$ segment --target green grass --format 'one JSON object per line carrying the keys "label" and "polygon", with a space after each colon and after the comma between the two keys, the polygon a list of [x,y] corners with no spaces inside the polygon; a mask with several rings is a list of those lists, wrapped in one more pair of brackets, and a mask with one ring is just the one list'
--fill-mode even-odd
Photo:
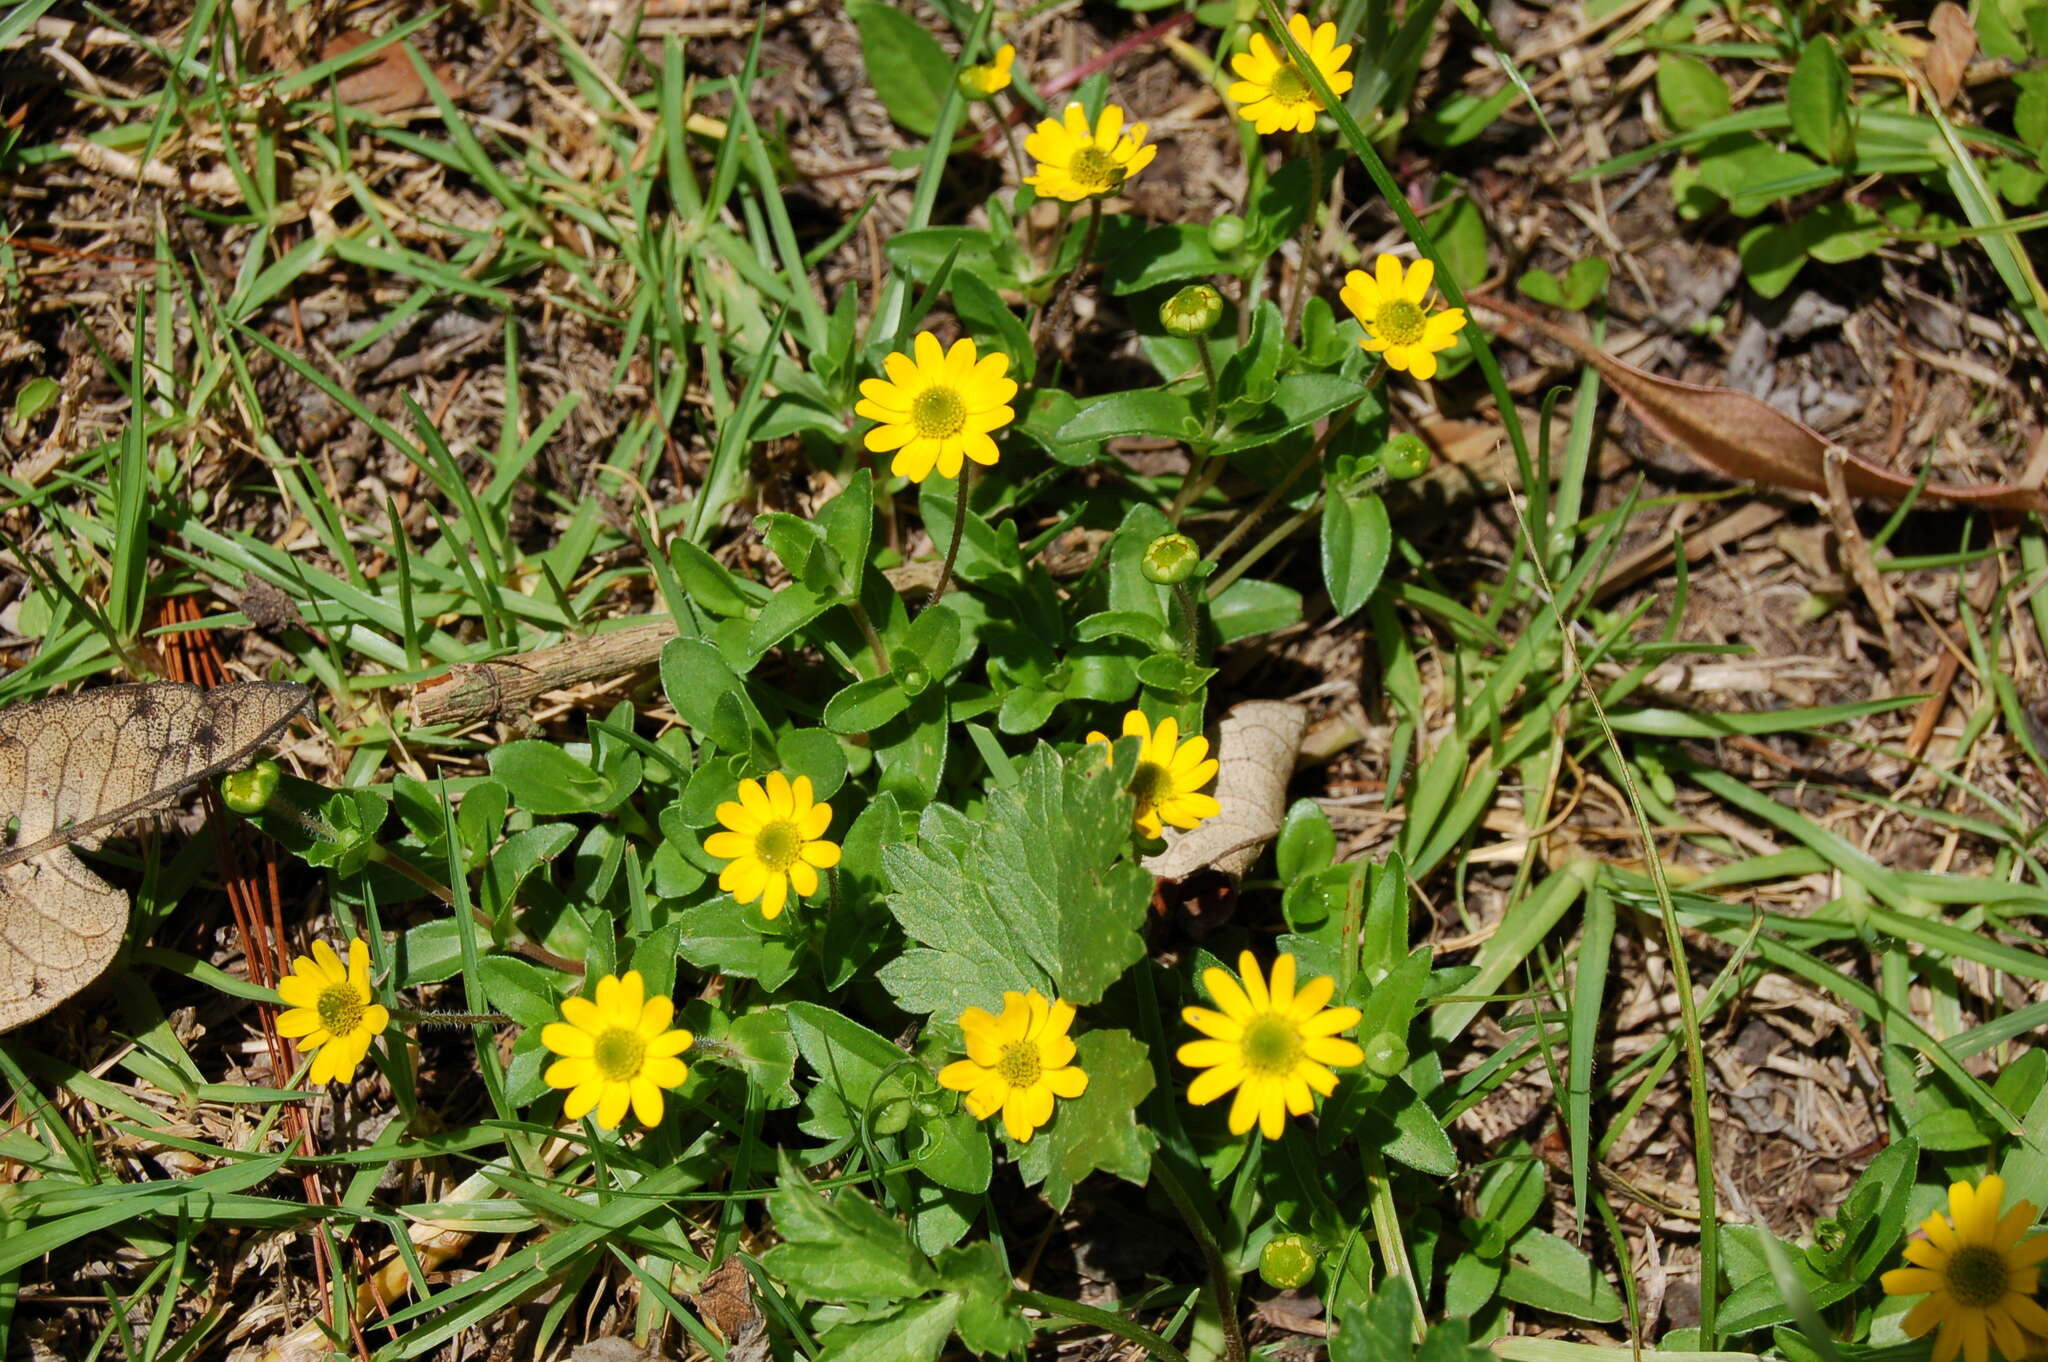
{"label": "green grass", "polygon": [[[736,74],[705,77],[677,39],[604,68],[545,11],[535,34],[589,129],[580,178],[549,146],[479,119],[413,55],[432,113],[380,122],[333,101],[334,61],[274,80],[237,68],[227,9],[205,5],[144,96],[76,110],[99,142],[148,157],[210,135],[243,201],[179,206],[235,252],[226,277],[163,230],[120,322],[128,357],[100,356],[125,416],[35,485],[0,474],[33,654],[0,681],[0,702],[155,671],[168,632],[204,627],[234,655],[250,588],[280,591],[298,615],[245,658],[319,696],[304,780],[253,822],[283,847],[287,903],[319,902],[291,940],[368,938],[393,1025],[348,1109],[391,1121],[292,1148],[290,1111],[343,1100],[242,1069],[267,993],[183,927],[220,882],[207,838],[115,842],[95,855],[135,893],[133,941],[105,1010],[112,1045],[71,1021],[0,1040],[16,1121],[0,1135],[0,1337],[151,1360],[222,1356],[248,1298],[220,1293],[212,1264],[254,1235],[279,1244],[258,1293],[286,1307],[265,1337],[389,1361],[446,1357],[526,1310],[537,1358],[584,1341],[587,1321],[684,1356],[737,1354],[699,1300],[712,1269],[737,1260],[779,1357],[1051,1356],[1055,1341],[1111,1336],[1157,1360],[1271,1355],[1246,1329],[1265,1243],[1282,1231],[1313,1238],[1331,1356],[1579,1358],[1920,1357],[1874,1279],[1951,1182],[2002,1171],[2011,1197],[2048,1203],[2048,1076],[2038,749],[2013,656],[2048,636],[2048,546],[2038,525],[1972,527],[1960,548],[1901,553],[1894,519],[1871,543],[1893,580],[1954,583],[1968,663],[1958,737],[1914,758],[1901,749],[1919,699],[1886,683],[1826,703],[1749,712],[1648,687],[1658,666],[1715,652],[1687,562],[1612,606],[1595,599],[1608,567],[1665,524],[1675,500],[1644,478],[1601,480],[1602,388],[1593,373],[1519,406],[1487,336],[1448,356],[1438,391],[1492,399],[1520,479],[1494,560],[1451,558],[1414,492],[1379,466],[1406,376],[1373,374],[1341,309],[1311,298],[1293,332],[1280,258],[1313,201],[1299,156],[1251,169],[1242,248],[1185,225],[1103,215],[1085,346],[1134,336],[1157,375],[1122,387],[1041,353],[995,468],[912,486],[863,449],[857,385],[920,328],[950,319],[989,350],[1037,334],[1090,215],[1036,261],[1015,257],[1015,188],[963,203],[959,144],[987,121],[948,80],[906,113],[904,83],[978,59],[1006,20],[992,4],[945,6],[954,52],[856,7],[881,98],[900,121],[923,117],[882,286],[826,283],[858,216],[818,232],[790,212],[788,131],[761,114],[779,55],[756,33]],[[1107,767],[1081,739],[1135,707],[1194,731],[1269,687],[1252,658],[1339,614],[1376,677],[1370,770],[1386,791],[1368,855],[1314,798],[1348,777],[1300,774],[1279,842],[1211,937],[1156,909],[1129,832],[1132,742]],[[1883,1163],[1809,1231],[1745,1225],[1718,1202],[1713,1168],[1737,1124],[1712,1057],[1752,1015],[1766,978],[1845,1018],[1821,1060],[1867,1075]],[[1187,1105],[1180,1012],[1244,946],[1332,976],[1376,1054],[1280,1141],[1228,1134],[1219,1108]],[[690,1073],[652,1130],[563,1121],[539,1033],[597,978],[636,968],[695,1036]],[[1001,1007],[999,977],[1078,998],[1089,1085],[1027,1146],[974,1119],[934,1076],[961,1053],[961,1006]],[[676,626],[657,672],[531,728],[419,725],[405,698],[442,674],[658,618]],[[1453,306],[1473,280],[1390,172],[1432,23],[1369,3],[1338,7],[1361,46],[1361,93],[1332,107],[1320,155],[1430,259]],[[817,894],[770,921],[724,894],[702,842],[741,780],[775,768],[811,777],[845,857]],[[1977,157],[2015,155],[1999,133],[1873,109],[1859,136],[1927,135],[1889,174],[1938,176],[1978,234],[1939,249],[1988,251],[2014,317],[2039,330],[2038,282]],[[350,363],[418,321],[459,309],[503,336],[483,424],[359,382]],[[1651,1321],[1629,1262],[1644,1244],[1623,1135],[1668,1103],[1693,1235],[1657,1239],[1678,1276],[1707,1277],[1696,1328]],[[420,503],[343,485],[278,408],[279,389],[324,396]],[[1115,1243],[1128,1216],[1174,1248],[1109,1302],[1075,1300],[1062,1214]],[[1216,420],[1195,346],[1154,326],[1158,300],[1189,280],[1221,281],[1241,316],[1215,336]],[[345,349],[303,345],[283,317],[340,278],[372,308]],[[1611,175],[1729,134],[1778,135],[1780,112],[1749,108],[1593,170]],[[1140,570],[1145,546],[1177,525],[1212,551],[1184,597]],[[571,317],[600,352],[592,372],[551,400],[546,316]],[[959,534],[957,588],[937,603],[883,573]],[[1113,435],[1174,442],[1210,478],[1137,472],[1102,446]],[[1676,1021],[1619,1037],[1613,1020],[1653,961]],[[1750,778],[1744,741],[1766,742],[1841,783]],[[467,217],[406,201],[390,157],[451,187]],[[103,1302],[60,1321],[42,1296],[91,1264]],[[1534,1089],[1542,1112],[1486,1144],[1476,1119]],[[1739,65],[1787,44],[1690,44],[1670,31],[1662,47]],[[63,164],[54,142],[0,145],[10,176]],[[326,185],[334,236],[297,218],[293,185]],[[1048,549],[1087,530],[1100,552],[1055,578]],[[204,593],[199,625],[157,626],[162,601]],[[1185,30],[1217,53],[1242,49],[1251,24]],[[1939,871],[1872,848],[1957,843]],[[0,284],[10,305],[35,291],[14,253]],[[603,448],[569,449],[594,413],[609,417]],[[423,1226],[469,1236],[430,1263]],[[261,97],[291,101],[289,136],[264,117]],[[1736,840],[1696,820],[1708,808],[1748,829]]]}

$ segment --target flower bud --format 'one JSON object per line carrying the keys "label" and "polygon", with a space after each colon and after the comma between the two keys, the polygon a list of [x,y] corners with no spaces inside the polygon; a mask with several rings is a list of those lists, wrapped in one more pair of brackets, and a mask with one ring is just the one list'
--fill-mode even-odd
{"label": "flower bud", "polygon": [[1247,227],[1243,218],[1234,214],[1224,214],[1213,219],[1208,228],[1207,237],[1211,250],[1219,254],[1228,254],[1236,251],[1243,245],[1247,235]]}
{"label": "flower bud", "polygon": [[1194,284],[1184,287],[1161,305],[1160,318],[1163,328],[1172,336],[1189,339],[1207,335],[1222,317],[1223,300],[1219,292],[1208,285]]}
{"label": "flower bud", "polygon": [[1141,560],[1141,572],[1147,580],[1159,585],[1172,586],[1184,582],[1193,575],[1200,562],[1200,551],[1194,541],[1185,535],[1174,533],[1156,538],[1147,548]]}
{"label": "flower bud", "polygon": [[276,761],[264,760],[242,770],[228,773],[221,777],[220,787],[223,802],[238,814],[253,815],[262,812],[269,804],[280,784],[281,772]]}
{"label": "flower bud", "polygon": [[1379,1032],[1362,1046],[1365,1055],[1364,1064],[1368,1071],[1382,1078],[1390,1078],[1400,1073],[1407,1065],[1410,1051],[1403,1038],[1394,1032]]}
{"label": "flower bud", "polygon": [[1389,476],[1398,480],[1412,479],[1426,471],[1430,464],[1431,452],[1428,445],[1417,436],[1404,432],[1392,435],[1381,449],[1381,461]]}
{"label": "flower bud", "polygon": [[1293,1289],[1306,1285],[1314,1276],[1319,1255],[1315,1243],[1300,1233],[1286,1233],[1269,1240],[1261,1252],[1259,1272],[1266,1284],[1279,1289]]}

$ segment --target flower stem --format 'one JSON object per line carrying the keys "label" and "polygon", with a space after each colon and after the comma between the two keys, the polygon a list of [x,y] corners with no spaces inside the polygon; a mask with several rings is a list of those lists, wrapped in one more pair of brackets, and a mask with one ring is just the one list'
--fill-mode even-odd
{"label": "flower stem", "polygon": [[1189,581],[1183,580],[1174,584],[1173,588],[1181,655],[1190,664],[1196,663],[1199,655],[1199,617],[1196,601]]}
{"label": "flower stem", "polygon": [[1300,315],[1313,281],[1318,212],[1323,196],[1323,157],[1318,136],[1313,128],[1300,139],[1307,144],[1310,165],[1311,189],[1308,205],[1301,228],[1300,259],[1288,312],[1285,335],[1297,335]]}
{"label": "flower stem", "polygon": [[941,599],[948,588],[963,536],[965,518],[968,512],[968,489],[971,466],[963,463],[956,480],[957,491],[951,538],[937,586],[926,608]]}
{"label": "flower stem", "polygon": [[1198,469],[1183,479],[1168,510],[1168,521],[1177,528],[1182,517],[1193,504],[1217,482],[1224,468],[1224,460],[1211,454]]}
{"label": "flower stem", "polygon": [[856,594],[846,602],[870,649],[877,667],[877,676],[889,675],[891,669],[882,642],[864,605]]}
{"label": "flower stem", "polygon": [[1088,268],[1098,239],[1102,213],[1100,196],[1089,198],[1089,220],[1080,253],[1072,270],[1063,277],[1052,301],[1040,316],[1044,333],[1037,340],[1055,339],[1080,279]]}
{"label": "flower stem", "polygon": [[1212,578],[1208,595],[1213,599],[1225,590],[1266,554],[1313,518],[1322,508],[1323,498],[1319,495],[1315,501],[1283,522],[1244,553],[1232,566]]}
{"label": "flower stem", "polygon": [[1219,415],[1220,392],[1217,374],[1208,338],[1204,335],[1195,337],[1207,386],[1208,403],[1203,435],[1205,441],[1213,438]]}
{"label": "flower stem", "polygon": [[1237,1297],[1235,1285],[1220,1249],[1168,1158],[1155,1156],[1152,1171],[1187,1226],[1206,1264],[1209,1275],[1209,1287],[1224,1335],[1226,1355],[1230,1362],[1246,1362],[1248,1355],[1241,1323],[1237,1316]]}

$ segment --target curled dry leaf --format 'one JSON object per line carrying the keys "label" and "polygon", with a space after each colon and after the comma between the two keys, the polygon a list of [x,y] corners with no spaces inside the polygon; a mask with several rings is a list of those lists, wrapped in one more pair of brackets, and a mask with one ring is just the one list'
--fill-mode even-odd
{"label": "curled dry leaf", "polygon": [[[1752,395],[1731,389],[1687,383],[1655,375],[1610,356],[1576,333],[1516,305],[1492,298],[1473,298],[1471,303],[1566,347],[1601,374],[1643,424],[1714,472],[1733,479],[1811,493],[1828,491],[1827,461],[1839,459],[1843,484],[1851,495],[1896,502],[1911,492],[1916,480],[1855,454]],[[1921,499],[1963,506],[2048,513],[2048,491],[2005,483],[1954,484],[1929,480]]]}
{"label": "curled dry leaf", "polygon": [[1219,769],[1214,792],[1222,812],[1185,833],[1169,831],[1167,850],[1145,860],[1145,867],[1161,879],[1180,880],[1209,867],[1231,876],[1242,875],[1279,832],[1285,812],[1287,788],[1307,725],[1307,710],[1298,704],[1276,701],[1249,701],[1233,706],[1215,727],[1213,737]]}
{"label": "curled dry leaf", "polygon": [[[383,47],[372,60],[344,71],[336,81],[335,92],[342,103],[376,114],[389,114],[430,104],[429,90],[401,44],[394,42]],[[327,42],[321,50],[321,61],[330,60],[371,42],[374,37],[359,30],[345,30]],[[432,68],[439,83],[453,94],[457,88],[452,65],[437,63]]]}
{"label": "curled dry leaf", "polygon": [[1929,21],[1929,29],[1932,39],[1921,58],[1922,68],[1939,104],[1944,108],[1952,105],[1962,86],[1967,67],[1976,53],[1978,40],[1967,11],[1950,0],[1944,0],[1935,9]]}
{"label": "curled dry leaf", "polygon": [[93,981],[112,959],[126,928],[129,904],[125,891],[105,883],[73,853],[72,845],[95,846],[111,826],[166,803],[197,783],[235,766],[276,739],[309,701],[305,687],[278,683],[235,684],[208,690],[175,682],[104,687],[0,710],[0,807],[19,820],[11,843],[0,849],[0,1032],[41,1016]]}

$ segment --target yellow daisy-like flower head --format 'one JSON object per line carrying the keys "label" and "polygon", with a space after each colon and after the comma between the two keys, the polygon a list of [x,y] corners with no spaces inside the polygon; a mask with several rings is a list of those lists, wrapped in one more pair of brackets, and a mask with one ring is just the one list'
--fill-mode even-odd
{"label": "yellow daisy-like flower head", "polygon": [[[1197,736],[1180,743],[1177,720],[1168,716],[1154,729],[1143,711],[1131,710],[1123,717],[1122,736],[1140,738],[1142,747],[1130,790],[1136,797],[1134,824],[1146,837],[1161,837],[1164,823],[1187,830],[1222,811],[1215,797],[1199,791],[1217,775],[1218,762],[1207,757],[1209,746],[1205,738]],[[1089,732],[1087,742],[1108,745],[1113,741],[1101,731]]]}
{"label": "yellow daisy-like flower head", "polygon": [[1007,375],[1009,357],[997,351],[981,357],[972,338],[959,339],[947,350],[931,332],[920,332],[913,341],[914,356],[894,351],[885,360],[886,378],[863,380],[856,414],[880,423],[865,434],[865,446],[876,453],[895,451],[890,470],[921,484],[935,469],[948,478],[960,476],[964,458],[986,466],[995,464],[999,454],[991,435],[1015,419],[1010,403],[1019,385]]}
{"label": "yellow daisy-like flower head", "polygon": [[738,801],[721,803],[715,814],[725,830],[712,833],[703,844],[708,855],[729,861],[720,874],[719,886],[743,905],[761,899],[763,916],[772,920],[781,914],[792,887],[800,898],[816,893],[820,882],[818,871],[838,865],[842,853],[838,844],[823,839],[832,821],[831,805],[813,800],[813,787],[807,775],[790,778],[780,771],[770,773],[765,783],[750,778],[740,781]]}
{"label": "yellow daisy-like flower head", "polygon": [[1043,197],[1074,203],[1113,194],[1154,159],[1157,147],[1145,144],[1147,126],[1139,122],[1126,123],[1125,111],[1116,105],[1105,106],[1091,131],[1082,104],[1068,103],[1060,120],[1044,119],[1025,141],[1025,150],[1038,161],[1038,174],[1024,178]]}
{"label": "yellow daisy-like flower head", "polygon": [[[1237,112],[1264,136],[1283,131],[1309,132],[1325,106],[1298,66],[1260,33],[1251,36],[1250,50],[1233,56],[1230,67],[1240,78],[1228,87],[1227,96],[1239,105]],[[1351,44],[1338,45],[1336,25],[1326,22],[1312,29],[1307,17],[1298,13],[1289,17],[1287,28],[1299,46],[1309,55],[1334,94],[1342,96],[1352,88],[1354,76],[1342,68],[1352,53]]]}
{"label": "yellow daisy-like flower head", "polygon": [[959,1019],[969,1057],[947,1065],[938,1075],[942,1087],[967,1094],[964,1103],[975,1118],[985,1120],[1001,1111],[1008,1134],[1021,1143],[1029,1143],[1035,1131],[1051,1119],[1056,1098],[1078,1098],[1088,1087],[1088,1075],[1074,1063],[1078,1049],[1067,1033],[1075,1017],[1075,1007],[1066,1001],[1048,1000],[1034,988],[1027,993],[1005,991],[1005,1011],[998,1017],[977,1006],[965,1009]]}
{"label": "yellow daisy-like flower head", "polygon": [[694,1043],[692,1032],[671,1028],[675,1009],[670,997],[646,998],[643,979],[637,970],[620,977],[607,974],[596,983],[595,998],[571,997],[561,1003],[562,1022],[549,1023],[542,1029],[542,1045],[559,1057],[542,1075],[549,1087],[567,1090],[563,1115],[577,1121],[595,1109],[598,1126],[606,1130],[616,1129],[630,1108],[642,1124],[651,1128],[660,1122],[664,1108],[663,1090],[682,1085],[690,1069],[679,1056]]}
{"label": "yellow daisy-like flower head", "polygon": [[314,942],[311,955],[295,958],[292,973],[280,981],[277,992],[288,1009],[277,1017],[278,1034],[295,1040],[300,1050],[314,1054],[308,1080],[315,1085],[351,1078],[367,1054],[372,1040],[390,1025],[389,1010],[374,1001],[370,987],[368,947],[358,938],[349,941],[347,966],[325,941]]}
{"label": "yellow daisy-like flower head", "polygon": [[1427,309],[1435,266],[1427,259],[1418,260],[1404,273],[1399,259],[1383,252],[1376,261],[1376,277],[1357,270],[1348,273],[1339,297],[1367,331],[1359,343],[1362,349],[1379,354],[1392,369],[1408,372],[1421,381],[1434,377],[1437,367],[1436,354],[1450,347],[1468,320],[1463,310],[1454,307],[1433,314]]}
{"label": "yellow daisy-like flower head", "polygon": [[1313,1107],[1312,1091],[1329,1097],[1337,1082],[1331,1066],[1352,1067],[1364,1061],[1362,1048],[1336,1034],[1358,1023],[1362,1013],[1354,1007],[1327,1008],[1335,983],[1327,976],[1315,978],[1296,992],[1296,958],[1284,953],[1275,959],[1269,980],[1262,978],[1256,958],[1247,950],[1240,955],[1241,983],[1222,968],[1208,968],[1203,977],[1207,991],[1222,1011],[1193,1007],[1183,1009],[1183,1018],[1207,1038],[1182,1044],[1176,1055],[1181,1063],[1203,1070],[1189,1086],[1188,1101],[1200,1106],[1236,1089],[1227,1124],[1232,1135],[1245,1134],[1256,1122],[1267,1139],[1280,1138],[1287,1115],[1306,1115]]}
{"label": "yellow daisy-like flower head", "polygon": [[1910,1266],[1887,1271],[1880,1279],[1884,1292],[1894,1295],[1928,1294],[1906,1314],[1902,1328],[1915,1339],[1939,1327],[1932,1362],[1952,1362],[1960,1350],[1967,1362],[1987,1362],[1989,1344],[1994,1343],[2006,1359],[2020,1359],[2028,1354],[2028,1333],[2048,1336],[2048,1312],[2032,1298],[2038,1286],[2039,1264],[2048,1257],[2048,1234],[2025,1238],[2038,1212],[2023,1200],[2000,1216],[2005,1187],[2002,1178],[1992,1174],[1974,1186],[1960,1181],[1950,1186],[1948,1218],[1936,1211],[1921,1226],[1926,1237],[1909,1240],[1903,1253]]}
{"label": "yellow daisy-like flower head", "polygon": [[971,65],[963,70],[960,77],[960,88],[972,99],[987,99],[1012,85],[1012,71],[1016,54],[1015,45],[1004,43],[996,52],[991,62]]}

